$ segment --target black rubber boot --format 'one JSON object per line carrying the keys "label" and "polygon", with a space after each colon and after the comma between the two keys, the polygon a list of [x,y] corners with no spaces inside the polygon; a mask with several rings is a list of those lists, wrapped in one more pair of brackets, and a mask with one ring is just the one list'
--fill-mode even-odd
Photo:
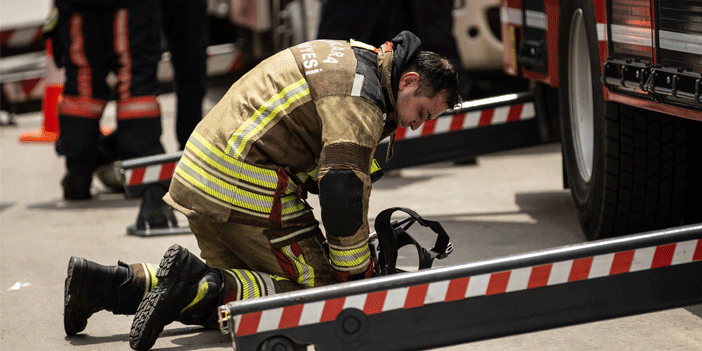
{"label": "black rubber boot", "polygon": [[103,310],[111,311],[115,314],[134,314],[144,294],[145,284],[134,283],[134,268],[120,261],[117,266],[105,266],[77,257],[71,257],[69,261],[67,275],[65,282],[64,309],[64,328],[67,335],[74,335],[84,330],[87,324],[87,320],[96,312]]}
{"label": "black rubber boot", "polygon": [[154,344],[165,326],[177,320],[201,321],[202,325],[215,313],[219,304],[223,285],[223,278],[220,270],[209,267],[196,256],[192,254],[186,249],[176,244],[170,247],[164,255],[156,275],[158,282],[155,288],[144,296],[134,317],[130,332],[130,347],[135,350],[149,350]]}
{"label": "black rubber boot", "polygon": [[93,170],[88,168],[80,167],[68,167],[65,175],[61,183],[63,190],[63,197],[67,200],[86,200],[91,199],[91,194],[90,190],[93,176]]}
{"label": "black rubber boot", "polygon": [[167,192],[167,189],[160,185],[153,185],[144,190],[142,201],[136,222],[136,227],[138,230],[155,229],[164,229],[177,227],[178,223],[172,208],[162,199]]}

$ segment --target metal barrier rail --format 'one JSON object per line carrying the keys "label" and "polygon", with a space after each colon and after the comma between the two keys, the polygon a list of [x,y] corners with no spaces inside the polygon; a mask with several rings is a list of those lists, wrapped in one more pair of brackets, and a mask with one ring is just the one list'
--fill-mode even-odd
{"label": "metal barrier rail", "polygon": [[[458,108],[448,111],[435,120],[426,122],[416,132],[402,128],[398,129],[395,144],[395,156],[389,164],[384,162],[388,144],[384,140],[377,148],[374,156],[384,171],[455,159],[464,157],[543,143],[545,139],[539,122],[540,116],[538,104],[534,100],[534,92],[523,92],[464,102]],[[125,194],[129,197],[142,197],[146,189],[156,185],[168,189],[173,172],[183,152],[145,157],[121,162],[116,165],[124,179]],[[163,230],[156,228],[142,228],[138,225],[127,228],[130,234],[143,236],[190,233],[189,229],[168,227]],[[509,134],[510,138],[500,137]]]}
{"label": "metal barrier rail", "polygon": [[690,305],[702,302],[702,225],[694,225],[581,244],[450,267],[387,276],[253,299],[233,302],[219,308],[221,330],[232,335],[234,350],[302,350],[312,344],[319,350],[411,350],[452,345],[472,341]]}
{"label": "metal barrier rail", "polygon": [[533,92],[528,91],[463,102],[458,108],[446,112],[434,120],[425,122],[421,127],[414,131],[406,128],[398,128],[394,145],[394,156],[390,162],[385,163],[388,144],[386,139],[376,149],[375,157],[383,171],[421,165],[436,162],[453,160],[522,147],[542,144],[548,140],[547,132],[544,128],[543,114]]}

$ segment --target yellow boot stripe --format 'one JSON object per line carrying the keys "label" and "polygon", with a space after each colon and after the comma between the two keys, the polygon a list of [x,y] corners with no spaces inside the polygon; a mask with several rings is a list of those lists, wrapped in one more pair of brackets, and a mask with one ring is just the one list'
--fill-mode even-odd
{"label": "yellow boot stripe", "polygon": [[158,265],[154,265],[147,263],[141,263],[145,273],[146,278],[145,280],[144,295],[150,291],[154,289],[157,284],[158,280],[156,276],[156,272],[158,268]]}
{"label": "yellow boot stripe", "polygon": [[198,291],[195,297],[192,302],[182,309],[180,313],[182,313],[189,308],[193,306],[202,300],[206,295],[209,289],[209,284],[206,282],[203,283],[205,284],[201,283],[198,289]]}

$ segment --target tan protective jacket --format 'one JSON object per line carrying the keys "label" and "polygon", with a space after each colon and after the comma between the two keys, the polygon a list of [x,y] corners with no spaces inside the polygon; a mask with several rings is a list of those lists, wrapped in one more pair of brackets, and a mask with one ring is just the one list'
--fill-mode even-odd
{"label": "tan protective jacket", "polygon": [[370,170],[375,148],[381,139],[393,133],[397,125],[391,83],[393,56],[392,43],[386,43],[378,49],[364,43],[320,40],[301,44],[281,52],[265,60],[234,83],[227,93],[202,121],[191,136],[173,176],[169,192],[164,199],[172,206],[190,217],[220,222],[231,221],[270,228],[280,228],[314,220],[312,213],[304,201],[306,190],[315,192],[320,181],[332,169],[352,170],[362,183],[363,224],[351,235],[339,236],[325,223],[333,268],[352,274],[364,271],[370,263],[368,244],[368,202],[371,190]]}

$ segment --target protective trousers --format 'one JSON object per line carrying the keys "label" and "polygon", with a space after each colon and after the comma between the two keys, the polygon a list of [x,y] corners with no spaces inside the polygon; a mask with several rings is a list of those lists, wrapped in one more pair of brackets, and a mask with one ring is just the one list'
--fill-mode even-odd
{"label": "protective trousers", "polygon": [[174,72],[174,86],[177,101],[176,116],[176,134],[180,149],[184,148],[190,135],[203,117],[202,104],[206,89],[206,73],[207,47],[209,43],[209,28],[207,10],[207,0],[159,0],[161,11],[161,25],[168,45]]}
{"label": "protective trousers", "polygon": [[224,273],[225,285],[223,300],[226,302],[253,298],[311,287],[332,284],[336,282],[322,245],[325,240],[316,220],[312,219],[301,224],[284,228],[270,229],[229,222],[212,222],[205,220],[196,220],[189,218],[190,227],[196,237],[203,258],[210,267],[221,269]]}
{"label": "protective trousers", "polygon": [[165,152],[159,140],[162,133],[159,104],[156,98],[160,84],[157,78],[157,66],[161,53],[160,38],[157,19],[158,7],[157,0],[150,0],[127,8],[99,7],[81,8],[76,6],[67,11],[66,6],[60,8],[59,22],[60,39],[64,54],[61,59],[66,71],[66,80],[62,99],[58,108],[61,133],[56,145],[57,153],[66,156],[67,168],[78,167],[90,170],[99,165],[98,147],[100,136],[99,120],[112,93],[105,79],[109,72],[114,72],[118,79],[116,95],[117,109],[116,113],[117,125],[114,153],[118,159],[127,159]]}

